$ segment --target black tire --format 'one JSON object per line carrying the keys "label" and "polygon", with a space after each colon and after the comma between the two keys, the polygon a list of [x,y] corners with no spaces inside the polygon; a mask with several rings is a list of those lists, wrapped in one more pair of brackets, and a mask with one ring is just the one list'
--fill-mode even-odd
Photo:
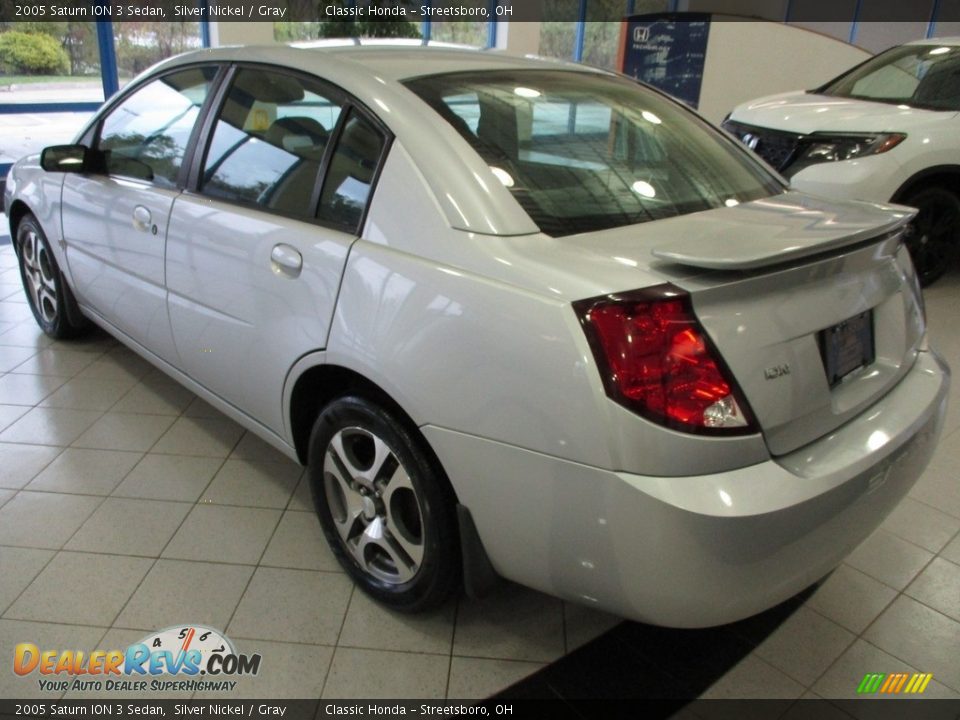
{"label": "black tire", "polygon": [[902,203],[917,208],[918,213],[908,228],[905,240],[922,286],[930,285],[952,267],[957,258],[960,241],[960,198],[948,189],[936,186],[928,186],[912,192],[903,198]]}
{"label": "black tire", "polygon": [[39,326],[48,335],[56,339],[66,339],[80,336],[90,329],[90,324],[82,315],[71,291],[61,272],[47,239],[39,223],[32,214],[26,214],[19,222],[16,233],[15,246],[22,281],[29,305]]}
{"label": "black tire", "polygon": [[455,511],[455,497],[448,480],[417,431],[385,408],[361,396],[348,396],[331,402],[316,420],[309,444],[309,474],[315,507],[328,542],[339,562],[368,595],[398,611],[419,612],[440,606],[461,583],[461,563]]}

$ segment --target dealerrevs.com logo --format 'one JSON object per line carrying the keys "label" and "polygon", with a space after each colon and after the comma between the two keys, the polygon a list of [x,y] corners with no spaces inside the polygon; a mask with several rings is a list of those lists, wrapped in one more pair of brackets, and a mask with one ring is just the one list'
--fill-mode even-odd
{"label": "dealerrevs.com logo", "polygon": [[72,690],[112,692],[175,691],[233,691],[238,683],[232,677],[256,675],[260,670],[261,654],[246,655],[237,653],[231,641],[217,630],[198,624],[171,627],[149,635],[123,650],[117,649],[91,651],[42,649],[30,642],[19,643],[15,646],[13,668],[15,674],[24,677],[36,677],[40,691],[61,692]]}
{"label": "dealerrevs.com logo", "polygon": [[890,695],[899,694],[920,694],[924,692],[933,677],[932,673],[913,673],[900,672],[896,673],[867,673],[857,688],[857,695],[872,694]]}

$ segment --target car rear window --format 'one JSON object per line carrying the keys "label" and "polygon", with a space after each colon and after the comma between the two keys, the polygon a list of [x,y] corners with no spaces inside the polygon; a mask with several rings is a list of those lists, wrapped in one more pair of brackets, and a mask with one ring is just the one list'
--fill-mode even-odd
{"label": "car rear window", "polygon": [[627,225],[740,203],[783,192],[780,182],[727,137],[674,102],[628,79],[583,72],[542,70],[455,73],[413,78],[404,84],[451,124],[472,146],[545,234],[559,236]]}

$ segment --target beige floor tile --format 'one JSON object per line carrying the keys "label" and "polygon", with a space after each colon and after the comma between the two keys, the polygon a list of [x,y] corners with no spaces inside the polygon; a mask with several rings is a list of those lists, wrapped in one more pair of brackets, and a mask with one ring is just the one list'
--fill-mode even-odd
{"label": "beige floor tile", "polygon": [[758,656],[808,688],[854,641],[855,635],[832,621],[805,607],[800,607],[753,651]]}
{"label": "beige floor tile", "polygon": [[449,658],[443,656],[345,648],[338,648],[335,653],[323,694],[323,699],[344,699],[353,698],[376,699],[427,699],[438,700],[445,697]]}
{"label": "beige floor tile", "polygon": [[34,406],[56,390],[65,382],[66,378],[50,376],[10,374],[0,377],[0,403],[5,404]]}
{"label": "beige floor tile", "polygon": [[300,467],[284,454],[247,430],[231,454],[231,459],[240,459],[264,462],[290,464]]}
{"label": "beige floor tile", "polygon": [[26,488],[32,491],[47,491],[99,495],[109,495],[143,456],[139,453],[68,448],[34,478]]}
{"label": "beige floor tile", "polygon": [[37,350],[33,348],[10,346],[0,346],[0,373],[7,373],[36,354]]}
{"label": "beige floor tile", "polygon": [[281,514],[279,510],[225,506],[199,505],[193,509],[163,553],[163,557],[179,559],[248,564],[257,564],[261,557],[279,521]]}
{"label": "beige floor tile", "polygon": [[196,699],[218,698],[299,699],[320,697],[334,651],[332,647],[313,645],[273,642],[262,640],[244,640],[237,643],[237,651],[246,654],[259,653],[262,658],[260,672],[255,676],[237,678],[238,684],[234,691],[220,693],[208,692],[197,693]]}
{"label": "beige floor tile", "polygon": [[7,608],[38,574],[54,555],[54,551],[25,548],[0,547],[0,597],[0,615],[4,612]]}
{"label": "beige floor tile", "polygon": [[199,397],[195,397],[183,413],[187,417],[204,418],[224,420],[228,419],[224,414]]}
{"label": "beige floor tile", "polygon": [[71,378],[40,403],[40,407],[53,407],[70,409],[107,411],[127,392],[129,384],[115,381],[87,378]]}
{"label": "beige floor tile", "polygon": [[177,530],[191,508],[191,504],[185,503],[138,499],[117,498],[111,497],[104,501],[64,547],[68,550],[142,556],[154,558],[158,556]]}
{"label": "beige floor tile", "polygon": [[566,652],[569,653],[595,639],[623,622],[623,618],[580,605],[567,602],[563,602]]}
{"label": "beige floor tile", "polygon": [[52,621],[86,625],[109,626],[130,597],[153,563],[151,559],[106,555],[62,552],[57,554],[5,613],[5,618],[40,621]]}
{"label": "beige floor tile", "polygon": [[540,662],[551,662],[562,656],[564,650],[563,613],[561,601],[510,583],[502,583],[487,597],[481,600],[461,599],[454,638],[453,655],[483,657]]}
{"label": "beige floor tile", "polygon": [[898,590],[902,590],[922,569],[933,557],[932,553],[887,532],[879,529],[849,555],[845,562],[851,566]]}
{"label": "beige floor tile", "polygon": [[123,412],[179,416],[190,403],[195,395],[183,386],[168,378],[149,375],[139,383],[131,388],[112,408],[112,412]]}
{"label": "beige floor tile", "polygon": [[258,568],[245,593],[227,630],[231,637],[275,640],[283,642],[301,642],[315,644],[334,645],[339,634],[353,587],[352,583],[344,574],[267,568]]}
{"label": "beige floor tile", "polygon": [[845,564],[837,568],[807,601],[806,605],[843,627],[857,634],[862,633],[871,622],[890,604],[897,594],[895,590],[873,578]]}
{"label": "beige floor tile", "polygon": [[149,453],[143,458],[116,489],[113,494],[118,496],[194,502],[199,498],[221,465],[223,460],[210,458],[155,454]]}
{"label": "beige floor tile", "polygon": [[36,375],[48,375],[66,377],[73,377],[97,359],[97,354],[88,352],[82,352],[61,348],[46,348],[36,353],[14,368],[11,372]]}
{"label": "beige floor tile", "polygon": [[960,622],[960,566],[940,558],[935,558],[904,592],[915,599]]}
{"label": "beige floor tile", "polygon": [[737,699],[797,699],[804,693],[805,687],[755,655],[751,654],[747,656],[704,692],[701,698],[712,700]]}
{"label": "beige floor tile", "polygon": [[[8,302],[0,302],[0,320],[6,322],[17,323],[35,319],[30,308],[25,302]],[[19,278],[19,271],[15,269],[8,269],[0,273],[0,280],[7,280],[14,281]]]}
{"label": "beige floor tile", "polygon": [[453,700],[485,699],[545,667],[543,664],[518,661],[458,657],[454,656],[451,661],[447,697]]}
{"label": "beige floor tile", "polygon": [[146,415],[123,413],[107,413],[87,429],[73,444],[77,447],[145,452],[151,448],[173,422],[173,418],[168,416]]}
{"label": "beige floor tile", "polygon": [[[42,649],[56,649],[68,647],[90,651],[97,649],[98,642],[105,632],[106,628],[1,619],[0,624],[0,654],[5,658],[12,658],[17,643],[30,642]],[[41,674],[37,671],[25,676],[18,676],[5,667],[5,672],[0,672],[0,698],[38,698],[55,699],[58,695],[40,690],[37,681]]]}
{"label": "beige floor tile", "polygon": [[16,495],[16,491],[12,490],[0,489],[0,508]]}
{"label": "beige floor tile", "polygon": [[456,610],[456,601],[449,601],[440,609],[427,613],[411,614],[392,611],[377,603],[362,592],[358,591],[353,594],[337,646],[449,655],[451,651]]}
{"label": "beige floor tile", "polygon": [[64,544],[93,512],[103,499],[98,497],[22,491],[0,509],[0,545],[60,549]]}
{"label": "beige floor tile", "polygon": [[26,320],[3,332],[0,336],[0,345],[7,345],[29,347],[40,349],[50,346],[54,341],[44,334],[39,328],[34,320]]}
{"label": "beige floor tile", "polygon": [[[960,475],[955,468],[947,468],[941,467],[935,462],[929,466],[920,479],[910,492],[910,496],[956,518],[960,519]],[[3,401],[2,391],[0,391],[0,401]],[[941,439],[941,447],[947,440]]]}
{"label": "beige floor tile", "polygon": [[940,551],[960,529],[960,519],[954,517],[907,496],[883,523],[882,528],[912,543],[935,553]]}
{"label": "beige floor tile", "polygon": [[0,442],[25,443],[60,446],[68,446],[102,415],[99,411],[59,409],[39,407],[33,409],[0,434]]}
{"label": "beige floor tile", "polygon": [[298,485],[290,500],[288,510],[315,512],[315,507],[311,493],[308,470],[304,470],[302,474]]}
{"label": "beige floor tile", "polygon": [[228,460],[223,465],[202,496],[201,502],[258,507],[285,508],[299,480],[302,468],[290,462],[278,463],[265,463],[246,460]]}
{"label": "beige floor tile", "polygon": [[125,348],[118,348],[101,356],[78,373],[78,377],[85,377],[120,381],[139,380],[153,368],[149,363]]}
{"label": "beige floor tile", "polygon": [[0,405],[0,431],[4,430],[16,421],[30,410],[29,406],[9,405]]}
{"label": "beige floor tile", "polygon": [[261,565],[287,568],[339,572],[342,568],[331,551],[314,512],[286,511],[277,528],[260,563]]}
{"label": "beige floor tile", "polygon": [[30,445],[0,443],[0,487],[11,489],[20,489],[26,485],[61,453],[60,448]]}
{"label": "beige floor tile", "polygon": [[242,428],[231,420],[222,420],[181,417],[174,423],[153,448],[154,452],[182,455],[226,458],[233,449],[243,432]]}
{"label": "beige floor tile", "polygon": [[941,551],[940,556],[957,564],[960,564],[960,534]]}
{"label": "beige floor tile", "polygon": [[955,691],[960,690],[960,665],[957,661],[957,650],[960,646],[960,623],[902,594],[894,602],[866,632],[863,637],[872,644],[910,664],[921,672],[932,672],[937,680]]}
{"label": "beige floor tile", "polygon": [[[114,623],[118,627],[150,629],[160,629],[184,622],[193,622],[220,629],[225,628],[236,608],[254,570],[251,566],[172,560],[162,560],[155,564]],[[172,591],[180,587],[184,592]]]}

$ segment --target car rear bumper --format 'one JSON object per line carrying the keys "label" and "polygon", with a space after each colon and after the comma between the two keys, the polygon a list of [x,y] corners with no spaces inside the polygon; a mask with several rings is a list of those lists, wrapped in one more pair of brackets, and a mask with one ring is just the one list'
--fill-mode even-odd
{"label": "car rear bumper", "polygon": [[545,592],[645,622],[680,627],[712,626],[752,615],[791,597],[829,572],[882,522],[918,479],[934,451],[945,413],[950,370],[933,352],[922,352],[908,375],[894,389],[855,420],[794,453],[734,471],[705,476],[652,478],[595,468],[431,426],[422,428],[449,474],[462,504],[469,508],[490,559],[500,575]]}

